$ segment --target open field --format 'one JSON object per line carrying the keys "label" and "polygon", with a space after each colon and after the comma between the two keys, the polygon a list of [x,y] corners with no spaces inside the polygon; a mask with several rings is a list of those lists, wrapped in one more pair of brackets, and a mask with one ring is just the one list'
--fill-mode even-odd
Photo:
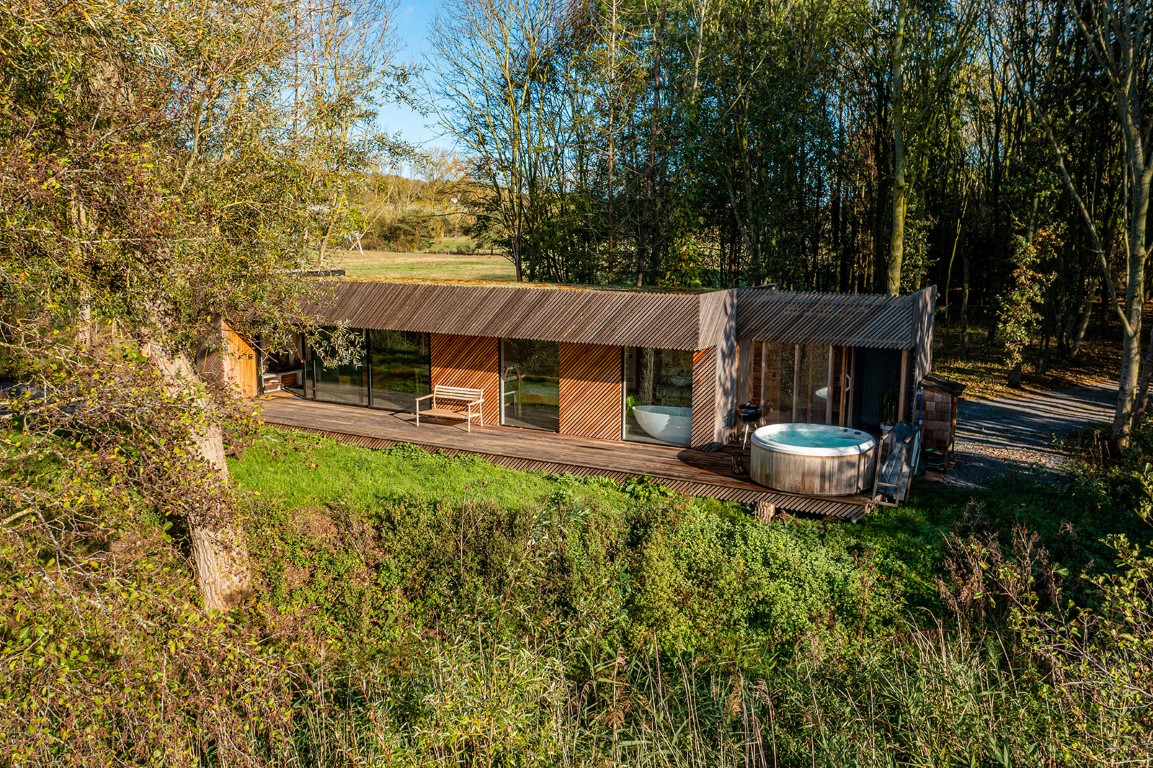
{"label": "open field", "polygon": [[414,252],[406,253],[386,251],[367,250],[362,254],[356,251],[345,251],[337,253],[333,258],[334,266],[345,269],[348,275],[359,277],[402,278],[423,278],[510,281],[515,280],[515,272],[512,263],[504,256],[481,253],[463,254],[436,252]]}

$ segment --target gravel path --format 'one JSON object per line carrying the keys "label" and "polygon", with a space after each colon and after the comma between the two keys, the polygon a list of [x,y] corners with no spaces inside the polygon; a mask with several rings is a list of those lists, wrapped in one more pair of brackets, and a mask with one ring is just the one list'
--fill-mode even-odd
{"label": "gravel path", "polygon": [[1111,422],[1117,387],[1105,383],[1057,391],[1024,394],[1015,397],[992,400],[964,400],[959,404],[955,467],[940,481],[951,486],[969,488],[983,487],[990,481],[1011,472],[1030,472],[1044,479],[1057,479],[1063,475],[1063,456],[1058,442],[1067,434],[1082,428]]}

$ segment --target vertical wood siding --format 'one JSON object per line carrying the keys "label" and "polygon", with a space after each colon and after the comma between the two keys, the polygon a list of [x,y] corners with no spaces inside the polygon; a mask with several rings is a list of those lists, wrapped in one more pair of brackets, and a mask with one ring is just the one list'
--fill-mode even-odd
{"label": "vertical wood siding", "polygon": [[911,296],[911,300],[914,302],[915,368],[913,375],[914,385],[918,384],[932,371],[932,352],[934,321],[937,293],[936,286],[931,286]]}
{"label": "vertical wood siding", "polygon": [[237,388],[244,397],[255,397],[258,393],[257,376],[257,357],[255,349],[245,340],[229,328],[225,327],[223,348],[221,354],[224,379]]}
{"label": "vertical wood siding", "polygon": [[559,348],[560,376],[560,433],[610,440],[621,439],[622,399],[622,352],[620,347],[600,345],[560,343]]}
{"label": "vertical wood siding", "polygon": [[740,377],[740,351],[736,336],[735,317],[735,291],[731,291],[728,304],[730,320],[722,330],[721,338],[717,345],[717,353],[716,378],[713,385],[716,393],[717,405],[715,427],[715,440],[723,446],[736,420],[736,409],[740,399],[738,390]]}
{"label": "vertical wood siding", "polygon": [[484,423],[491,425],[499,424],[500,383],[499,378],[499,345],[497,339],[471,336],[436,334],[430,334],[431,385],[475,388],[483,390],[484,404]]}

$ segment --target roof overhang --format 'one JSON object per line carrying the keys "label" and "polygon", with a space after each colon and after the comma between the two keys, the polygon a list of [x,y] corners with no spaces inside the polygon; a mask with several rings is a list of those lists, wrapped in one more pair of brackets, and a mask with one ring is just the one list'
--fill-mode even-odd
{"label": "roof overhang", "polygon": [[363,328],[623,346],[638,346],[685,350],[705,349],[720,342],[731,322],[735,301],[734,291],[692,292],[637,291],[556,286],[338,280],[322,280],[328,299],[312,309],[325,322]]}

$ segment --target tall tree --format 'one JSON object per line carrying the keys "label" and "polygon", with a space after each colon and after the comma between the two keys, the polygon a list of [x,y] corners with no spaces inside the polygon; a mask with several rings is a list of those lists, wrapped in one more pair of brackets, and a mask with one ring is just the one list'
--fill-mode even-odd
{"label": "tall tree", "polygon": [[224,438],[232,423],[234,394],[204,377],[206,361],[235,352],[221,346],[223,325],[270,345],[287,342],[292,332],[314,330],[300,308],[313,289],[294,273],[319,263],[326,242],[343,227],[350,170],[364,167],[381,143],[371,135],[373,86],[385,73],[358,36],[344,33],[350,14],[360,13],[378,37],[388,31],[388,7],[330,2],[300,6],[259,0],[228,4],[34,0],[0,5],[0,177],[0,364],[6,377],[37,381],[50,396],[33,401],[27,427],[31,438],[49,441],[61,425],[102,449],[110,462],[129,455],[135,490],[187,528],[193,562],[208,609],[226,609],[243,596],[248,585],[247,556],[230,497]]}
{"label": "tall tree", "polygon": [[542,120],[542,87],[550,82],[552,44],[561,8],[551,0],[464,0],[443,7],[436,23],[438,33],[430,40],[436,55],[431,64],[435,77],[427,103],[442,125],[477,163],[478,175],[490,185],[493,213],[503,227],[518,281],[525,278],[525,250],[531,214],[529,207],[541,186],[540,155],[546,144],[547,127]]}
{"label": "tall tree", "polygon": [[[1140,417],[1139,401],[1142,368],[1141,339],[1143,311],[1147,290],[1145,273],[1149,250],[1147,226],[1153,171],[1153,118],[1145,107],[1153,77],[1150,65],[1153,55],[1153,1],[1096,0],[1082,4],[1060,4],[1042,16],[1056,32],[1065,24],[1073,24],[1096,63],[1102,79],[1094,82],[1093,96],[1109,104],[1118,128],[1125,206],[1119,218],[1124,234],[1121,273],[1122,293],[1118,294],[1111,262],[1110,217],[1103,217],[1091,183],[1104,171],[1100,164],[1081,174],[1074,165],[1067,135],[1061,131],[1067,104],[1042,102],[1032,90],[1024,90],[1040,117],[1041,129],[1053,149],[1059,174],[1087,233],[1102,272],[1102,282],[1112,312],[1120,324],[1122,345],[1118,393],[1111,434],[1112,442],[1119,447],[1127,445],[1136,420]],[[1022,89],[1029,82],[1019,66],[1014,73]]]}

